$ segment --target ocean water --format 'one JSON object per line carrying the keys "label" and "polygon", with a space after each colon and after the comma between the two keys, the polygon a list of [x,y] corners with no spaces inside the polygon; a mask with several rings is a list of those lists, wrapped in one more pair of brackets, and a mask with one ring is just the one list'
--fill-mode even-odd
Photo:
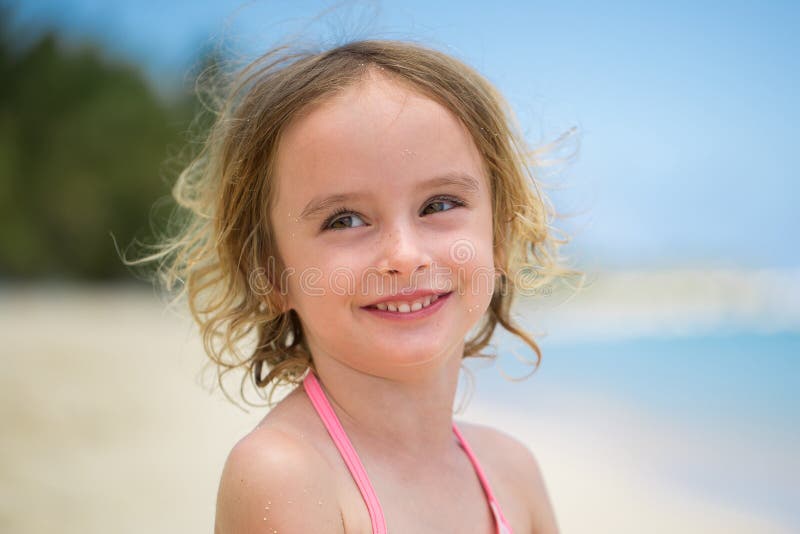
{"label": "ocean water", "polygon": [[510,349],[530,357],[531,351],[501,335],[498,356],[492,367],[469,366],[476,370],[475,402],[495,402],[530,414],[531,418],[557,419],[566,432],[570,427],[584,426],[595,443],[585,443],[584,455],[591,456],[598,443],[611,443],[625,461],[637,462],[642,475],[658,481],[675,492],[753,512],[800,532],[800,352],[800,333],[748,333],[722,329],[697,335],[569,342],[562,337],[554,342],[540,341],[543,356],[540,368],[524,382],[510,383],[502,377],[499,370],[518,377],[529,369],[517,362]]}
{"label": "ocean water", "polygon": [[772,334],[719,333],[697,337],[677,338],[652,338],[570,345],[562,344],[551,346],[542,342],[543,356],[541,366],[534,376],[543,383],[592,389],[638,405],[660,415],[674,416],[680,414],[710,422],[730,417],[778,428],[800,421],[800,333]]}

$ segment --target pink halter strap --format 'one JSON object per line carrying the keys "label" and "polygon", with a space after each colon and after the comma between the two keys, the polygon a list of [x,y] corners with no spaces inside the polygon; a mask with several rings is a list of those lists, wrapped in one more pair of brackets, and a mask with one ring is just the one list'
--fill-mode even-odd
{"label": "pink halter strap", "polygon": [[309,370],[303,384],[306,392],[314,407],[318,413],[345,462],[354,479],[365,502],[370,516],[373,534],[388,534],[382,509],[377,496],[370,482],[365,469],[344,430],[338,418],[333,410],[313,372]]}
{"label": "pink halter strap", "polygon": [[[309,370],[303,382],[303,387],[345,462],[366,504],[371,521],[373,534],[388,534],[384,515],[378,498],[371,484],[365,469],[326,396],[313,371]],[[473,465],[490,505],[497,528],[497,534],[512,534],[511,528],[504,516],[494,496],[487,479],[472,450],[454,422],[453,430],[458,439],[461,446]]]}

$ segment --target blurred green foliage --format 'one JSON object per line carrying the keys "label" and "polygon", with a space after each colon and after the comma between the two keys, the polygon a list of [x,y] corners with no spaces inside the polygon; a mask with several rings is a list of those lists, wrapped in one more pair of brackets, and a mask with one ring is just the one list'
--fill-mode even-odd
{"label": "blurred green foliage", "polygon": [[181,148],[187,145],[189,124],[199,107],[189,92],[169,99],[159,98],[136,68],[106,59],[98,48],[86,44],[78,48],[64,48],[53,33],[45,33],[22,51],[14,48],[14,37],[8,28],[0,28],[0,199],[0,279],[133,279],[132,271],[121,262],[117,248],[124,250],[136,238],[151,242],[154,232],[163,230],[172,204],[169,197],[171,184],[179,170]]}

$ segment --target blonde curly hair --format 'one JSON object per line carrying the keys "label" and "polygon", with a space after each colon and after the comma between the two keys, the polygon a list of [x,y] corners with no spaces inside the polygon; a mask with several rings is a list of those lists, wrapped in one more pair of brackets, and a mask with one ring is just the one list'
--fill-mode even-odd
{"label": "blonde curly hair", "polygon": [[[244,391],[248,376],[261,398],[269,385],[269,405],[277,385],[298,383],[313,363],[299,317],[293,309],[282,313],[280,274],[284,267],[276,252],[268,215],[273,203],[275,154],[286,126],[304,109],[363,79],[368,68],[375,68],[445,106],[466,126],[485,162],[491,185],[495,258],[500,275],[488,309],[472,338],[465,342],[463,357],[496,357],[479,353],[489,342],[498,324],[524,341],[536,353],[535,368],[541,360],[541,351],[534,339],[511,319],[511,306],[517,292],[532,295],[558,277],[582,274],[563,265],[557,249],[569,239],[557,237],[551,224],[556,215],[537,178],[536,170],[547,163],[544,156],[577,131],[573,128],[554,142],[530,151],[505,100],[487,80],[469,66],[447,54],[414,43],[388,40],[354,41],[325,51],[299,52],[284,46],[271,50],[229,77],[214,108],[215,118],[200,152],[180,174],[171,194],[178,206],[170,235],[163,236],[146,255],[127,264],[157,262],[156,278],[177,301],[184,296],[201,332],[205,351],[216,367],[219,385],[224,392],[223,376],[233,369],[244,369],[240,390],[241,398],[251,406]],[[261,291],[253,291],[252,274],[263,273]],[[238,346],[250,340],[243,354]]]}

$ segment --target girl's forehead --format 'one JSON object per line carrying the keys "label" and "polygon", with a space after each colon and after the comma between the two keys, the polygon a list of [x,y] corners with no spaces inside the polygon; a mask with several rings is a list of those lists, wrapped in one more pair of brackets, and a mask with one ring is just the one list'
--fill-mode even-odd
{"label": "girl's forehead", "polygon": [[409,141],[402,136],[417,133],[422,129],[448,127],[458,129],[461,123],[451,112],[437,102],[409,86],[386,77],[373,75],[347,87],[324,99],[301,114],[287,126],[284,132],[284,146],[296,147],[314,143],[371,140],[386,143],[396,140]]}
{"label": "girl's forehead", "polygon": [[467,129],[455,115],[442,105],[417,91],[385,77],[370,77],[325,100],[293,121],[285,130],[277,154],[277,179],[292,188],[278,187],[293,197],[303,197],[320,190],[343,186],[400,190],[404,185],[413,188],[415,182],[446,174],[461,173],[479,177],[482,173],[482,158]]}

